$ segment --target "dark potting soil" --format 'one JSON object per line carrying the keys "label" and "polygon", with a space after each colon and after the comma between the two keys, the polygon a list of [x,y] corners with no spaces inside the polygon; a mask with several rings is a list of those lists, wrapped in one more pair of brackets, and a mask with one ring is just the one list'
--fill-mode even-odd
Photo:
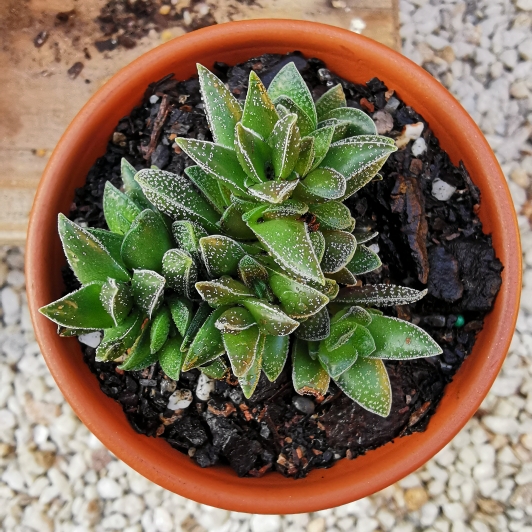
{"label": "dark potting soil", "polygon": [[[262,377],[254,396],[246,401],[234,379],[216,382],[215,389],[206,403],[197,399],[184,411],[167,410],[168,398],[177,388],[195,391],[199,374],[197,370],[183,373],[177,383],[165,377],[157,363],[141,372],[121,372],[115,363],[96,363],[95,349],[82,345],[86,362],[99,380],[102,391],[119,402],[136,432],[166,439],[170,445],[192,457],[202,467],[226,462],[240,475],[261,476],[270,469],[300,479],[314,468],[329,467],[340,457],[353,458],[400,436],[425,429],[442,396],[445,387],[468,354],[500,287],[502,266],[494,253],[490,236],[483,234],[478,216],[480,195],[463,166],[454,167],[421,116],[405,104],[377,78],[358,86],[337,77],[319,59],[307,59],[296,53],[285,56],[267,54],[231,68],[224,64],[209,65],[229,86],[236,98],[245,99],[249,71],[253,68],[267,85],[283,65],[294,60],[316,99],[337,82],[343,85],[350,106],[364,110],[377,121],[379,130],[396,139],[406,125],[423,121],[427,151],[415,158],[411,144],[391,155],[381,172],[383,181],[374,181],[347,202],[360,227],[378,230],[380,235],[369,244],[377,245],[384,266],[361,279],[365,282],[390,282],[430,291],[420,302],[384,310],[421,326],[443,347],[443,354],[432,358],[386,362],[393,391],[393,404],[389,417],[383,418],[368,412],[346,397],[333,383],[323,401],[295,394],[288,367],[274,384]],[[84,187],[77,190],[70,213],[70,219],[96,227],[105,227],[102,208],[102,196],[106,180],[121,187],[120,160],[124,156],[138,169],[154,165],[177,174],[192,163],[172,142],[176,135],[211,140],[196,79],[179,82],[170,75],[148,87],[142,103],[120,121],[105,153],[90,170]],[[433,181],[438,178],[457,188],[449,201],[439,201],[431,195]],[[65,269],[64,278],[69,292],[78,284],[70,271]]]}

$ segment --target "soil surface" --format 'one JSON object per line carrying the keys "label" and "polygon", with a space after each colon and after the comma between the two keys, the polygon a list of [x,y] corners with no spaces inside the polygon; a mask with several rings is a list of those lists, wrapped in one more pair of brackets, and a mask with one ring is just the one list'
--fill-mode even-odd
{"label": "soil surface", "polygon": [[[357,220],[357,227],[379,230],[379,235],[370,244],[378,246],[383,267],[361,279],[365,282],[388,282],[429,290],[428,296],[416,303],[384,310],[421,326],[443,347],[442,356],[400,362],[386,361],[394,394],[390,417],[384,419],[365,410],[346,397],[333,383],[321,404],[313,398],[295,394],[287,368],[273,384],[262,376],[253,398],[246,400],[234,380],[218,381],[207,403],[195,398],[187,409],[175,412],[167,409],[169,397],[177,389],[196,390],[199,371],[184,372],[177,383],[165,377],[158,364],[139,372],[121,372],[115,363],[95,363],[95,349],[82,345],[87,364],[99,380],[102,392],[120,402],[133,429],[148,436],[166,438],[170,445],[192,457],[202,468],[218,463],[229,464],[239,475],[260,476],[273,469],[293,478],[305,477],[312,468],[329,467],[341,457],[353,458],[400,436],[424,430],[448,383],[472,348],[478,331],[482,329],[484,316],[490,311],[501,283],[502,264],[495,256],[490,237],[482,233],[482,226],[477,216],[480,195],[463,166],[454,167],[421,116],[400,101],[379,79],[372,79],[365,85],[356,85],[336,77],[319,59],[307,59],[296,52],[287,56],[267,55],[230,68],[223,64],[206,65],[226,81],[236,98],[245,99],[249,71],[253,68],[267,85],[282,66],[294,60],[316,99],[335,83],[342,83],[350,106],[362,109],[375,119],[380,132],[397,139],[406,125],[424,122],[425,153],[413,155],[411,142],[391,156],[381,171],[384,180],[371,183],[346,202]],[[74,221],[96,227],[105,227],[101,198],[107,180],[120,187],[120,158],[125,157],[138,169],[154,165],[177,174],[193,162],[172,144],[176,135],[211,140],[196,79],[179,82],[169,76],[149,86],[142,103],[120,121],[105,153],[90,170],[85,186],[77,190],[69,215]],[[440,201],[432,196],[432,184],[437,178],[457,188],[449,201]],[[68,292],[78,286],[69,270],[63,272]]]}

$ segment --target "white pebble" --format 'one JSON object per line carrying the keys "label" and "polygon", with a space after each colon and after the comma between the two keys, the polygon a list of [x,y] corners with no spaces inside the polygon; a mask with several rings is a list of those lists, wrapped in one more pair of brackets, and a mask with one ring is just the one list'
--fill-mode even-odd
{"label": "white pebble", "polygon": [[532,0],[517,0],[516,4],[517,8],[518,8],[524,11],[532,11]]}
{"label": "white pebble", "polygon": [[5,431],[14,428],[16,424],[16,420],[14,415],[11,411],[3,408],[0,412],[0,431]]}
{"label": "white pebble", "polygon": [[427,148],[425,139],[423,137],[419,137],[413,144],[412,147],[412,154],[416,157],[418,157],[424,153],[425,153],[426,149]]}
{"label": "white pebble", "polygon": [[154,95],[153,95],[149,98],[149,102],[152,104],[154,104],[158,102],[159,98],[158,96]]}
{"label": "white pebble", "polygon": [[193,396],[190,390],[186,389],[176,390],[170,397],[167,407],[170,410],[177,410],[186,409],[191,404],[193,400]]}
{"label": "white pebble", "polygon": [[123,531],[127,524],[127,520],[123,515],[115,513],[105,517],[102,521],[101,524],[104,530],[118,530]]}
{"label": "white pebble", "polygon": [[104,499],[115,499],[122,496],[123,492],[122,488],[115,480],[108,478],[104,477],[99,480],[97,484],[97,488],[99,496]]}
{"label": "white pebble", "polygon": [[172,517],[166,509],[162,507],[158,507],[154,509],[153,518],[154,516],[154,525],[155,529],[159,532],[170,532],[174,529],[174,525]]}
{"label": "white pebble", "polygon": [[78,339],[80,342],[90,347],[94,348],[98,347],[101,341],[101,333],[98,331],[92,331],[94,332],[87,333],[79,336]]}
{"label": "white pebble", "polygon": [[397,147],[401,148],[405,146],[412,140],[418,139],[421,135],[424,129],[424,124],[421,122],[412,124],[408,124],[404,126],[402,133],[395,141]]}
{"label": "white pebble", "polygon": [[215,386],[215,381],[206,376],[205,374],[201,373],[198,379],[196,390],[196,395],[200,401],[206,401],[210,398],[210,393],[214,390]]}
{"label": "white pebble", "polygon": [[466,513],[465,509],[463,505],[457,502],[447,503],[442,506],[443,513],[449,520],[454,521],[463,521],[466,517]]}
{"label": "white pebble", "polygon": [[307,532],[325,532],[326,530],[326,521],[324,517],[318,517],[309,522],[309,523],[307,527]]}
{"label": "white pebble", "polygon": [[8,315],[12,315],[17,314],[20,310],[20,298],[18,293],[10,287],[6,286],[1,290],[0,297],[1,304],[5,314]]}
{"label": "white pebble", "polygon": [[516,420],[512,418],[501,417],[497,416],[484,416],[482,419],[482,423],[492,432],[496,434],[509,435],[518,433],[518,424]]}
{"label": "white pebble", "polygon": [[249,522],[251,532],[279,532],[281,529],[281,517],[278,515],[263,515],[253,514]]}
{"label": "white pebble", "polygon": [[433,181],[432,188],[432,195],[440,201],[448,201],[452,196],[456,190],[456,187],[438,178]]}

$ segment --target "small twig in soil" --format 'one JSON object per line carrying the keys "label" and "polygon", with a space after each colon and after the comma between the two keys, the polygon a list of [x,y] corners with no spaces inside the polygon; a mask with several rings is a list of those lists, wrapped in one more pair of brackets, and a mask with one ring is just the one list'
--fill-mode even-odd
{"label": "small twig in soil", "polygon": [[153,128],[148,146],[144,148],[144,160],[150,160],[152,155],[155,150],[158,140],[162,131],[163,126],[167,116],[170,109],[169,99],[166,93],[162,98],[162,99],[156,118],[154,122]]}

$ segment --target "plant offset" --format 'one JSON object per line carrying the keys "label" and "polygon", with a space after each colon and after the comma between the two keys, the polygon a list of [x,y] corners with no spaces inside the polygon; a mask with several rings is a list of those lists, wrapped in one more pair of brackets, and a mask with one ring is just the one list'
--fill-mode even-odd
{"label": "plant offset", "polygon": [[198,67],[203,101],[214,142],[177,138],[176,145],[198,164],[185,169],[186,177],[152,168],[137,172],[125,159],[122,164],[123,192],[107,183],[103,201],[105,217],[110,230],[83,228],[59,215],[59,231],[67,259],[82,288],[42,308],[41,312],[59,325],[59,333],[66,336],[80,335],[92,330],[105,331],[96,353],[98,361],[121,361],[121,370],[139,370],[158,362],[170,379],[179,379],[180,372],[197,368],[210,378],[228,377],[227,359],[246,397],[251,397],[262,373],[273,382],[291,358],[294,389],[300,394],[325,395],[331,378],[346,395],[368,410],[384,417],[389,414],[392,397],[384,359],[404,360],[441,354],[441,349],[427,333],[409,322],[386,316],[373,307],[395,306],[419,300],[426,292],[393,285],[361,285],[356,277],[381,267],[377,254],[364,244],[377,235],[357,230],[350,212],[343,202],[373,179],[396,146],[393,140],[376,134],[374,122],[363,111],[347,107],[341,84],[328,90],[316,103],[293,62],[278,73],[267,90],[255,73],[251,71],[247,97],[243,108],[219,79],[202,66]]}

